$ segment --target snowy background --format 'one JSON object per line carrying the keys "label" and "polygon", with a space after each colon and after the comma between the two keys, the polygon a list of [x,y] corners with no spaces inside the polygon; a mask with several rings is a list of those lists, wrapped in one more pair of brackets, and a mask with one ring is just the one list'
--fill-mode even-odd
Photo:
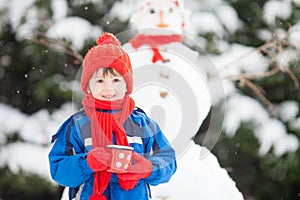
{"label": "snowy background", "polygon": [[[220,77],[224,78],[223,85],[226,95],[221,97],[216,93],[212,92],[212,103],[215,104],[226,99],[226,115],[223,127],[229,137],[233,137],[242,122],[254,124],[254,132],[260,144],[259,154],[264,155],[273,148],[275,155],[280,156],[288,152],[293,152],[299,149],[299,139],[286,129],[285,123],[289,122],[294,129],[300,129],[299,107],[298,102],[289,100],[276,104],[276,112],[277,118],[273,117],[265,107],[255,99],[240,92],[229,77],[237,76],[243,73],[263,73],[268,69],[269,61],[253,47],[239,44],[231,44],[221,39],[216,41],[218,48],[222,52],[218,55],[209,55]],[[47,155],[51,147],[50,140],[52,135],[66,118],[78,109],[71,100],[50,113],[46,108],[30,115],[23,113],[17,108],[6,104],[0,103],[0,144],[4,144],[5,138],[10,134],[18,133],[22,141],[0,146],[0,167],[7,165],[13,172],[18,173],[19,169],[36,174],[50,181]],[[206,148],[192,143],[185,154],[179,158],[179,174],[175,175],[171,183],[156,187],[152,190],[154,199],[166,197],[171,200],[188,199],[195,199],[196,194],[206,200],[216,199],[245,199],[226,170],[221,167],[216,156],[209,152]],[[192,13],[186,34],[198,42],[200,46],[205,46],[206,42],[203,38],[197,37],[197,33],[213,32],[221,38],[228,32],[233,33],[240,29],[244,26],[237,16],[237,12],[223,0],[204,1],[186,1],[185,5]],[[93,25],[83,18],[75,16],[68,16],[67,0],[54,0],[50,2],[53,15],[51,26],[47,32],[48,37],[65,38],[72,42],[75,48],[81,49],[87,39],[94,39],[103,32],[102,27]],[[28,38],[35,34],[33,30],[41,24],[39,20],[44,13],[32,6],[35,0],[13,0],[9,1],[0,0],[0,9],[7,9],[7,14],[0,20],[1,24],[6,18],[10,19],[19,39]],[[292,3],[300,7],[300,0],[274,1],[264,3],[263,12],[263,20],[271,26],[275,24],[276,19],[288,19],[292,13]],[[300,44],[300,24],[292,24],[290,29],[292,31],[287,40],[295,46],[295,51],[282,51],[277,56],[277,61],[283,69],[298,59]],[[115,2],[110,14],[126,21],[138,7],[137,1],[124,0],[120,2]],[[273,34],[269,31],[265,30],[260,32],[260,37],[266,39]],[[182,191],[182,185],[189,184],[190,191]],[[278,30],[278,37],[285,37],[286,32]],[[22,17],[26,16],[26,23],[22,23]],[[205,156],[200,156],[202,152],[206,152]]]}

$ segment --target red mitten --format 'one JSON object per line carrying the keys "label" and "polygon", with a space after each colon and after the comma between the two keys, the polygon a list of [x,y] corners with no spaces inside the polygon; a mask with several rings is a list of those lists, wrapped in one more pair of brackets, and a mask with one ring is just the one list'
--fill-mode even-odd
{"label": "red mitten", "polygon": [[89,200],[106,200],[108,199],[104,196],[100,194],[92,194],[94,195],[90,196]]}
{"label": "red mitten", "polygon": [[87,160],[88,164],[92,170],[97,171],[102,171],[107,169],[109,165],[111,157],[110,153],[103,148],[101,147],[96,147],[89,152],[87,156]]}
{"label": "red mitten", "polygon": [[135,152],[133,152],[132,157],[132,164],[128,167],[127,172],[128,173],[120,173],[119,172],[118,177],[123,180],[129,180],[127,181],[133,180],[133,181],[149,177],[152,172],[152,165],[151,161],[148,160],[139,154]]}

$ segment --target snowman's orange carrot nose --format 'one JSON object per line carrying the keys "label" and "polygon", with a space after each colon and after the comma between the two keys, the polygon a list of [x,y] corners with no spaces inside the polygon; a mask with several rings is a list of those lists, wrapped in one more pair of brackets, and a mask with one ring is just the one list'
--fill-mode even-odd
{"label": "snowman's orange carrot nose", "polygon": [[165,28],[169,26],[168,25],[164,23],[163,18],[164,12],[162,11],[159,12],[159,18],[160,22],[161,23],[157,24],[157,27],[161,28]]}

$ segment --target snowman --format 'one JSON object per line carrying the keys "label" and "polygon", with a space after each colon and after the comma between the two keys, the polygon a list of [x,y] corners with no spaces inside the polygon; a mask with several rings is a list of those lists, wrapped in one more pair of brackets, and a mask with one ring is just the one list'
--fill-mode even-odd
{"label": "snowman", "polygon": [[[226,170],[222,169],[218,163],[214,155],[210,153],[208,149],[194,143],[192,139],[199,129],[210,110],[212,102],[210,88],[206,78],[205,68],[207,65],[211,66],[207,58],[203,59],[198,53],[184,44],[185,38],[184,31],[188,26],[188,21],[190,13],[184,6],[183,2],[176,0],[146,0],[141,2],[139,9],[132,16],[130,20],[133,30],[133,34],[126,34],[133,35],[123,47],[130,56],[133,68],[134,84],[134,90],[132,95],[135,100],[137,106],[140,107],[154,119],[159,125],[175,150],[177,155],[178,167],[177,171],[167,184],[162,184],[156,187],[152,187],[152,198],[155,200],[166,199],[171,200],[192,199],[207,199],[243,199],[242,195],[235,186],[235,184],[228,175]],[[124,38],[121,34],[117,38]]]}
{"label": "snowman", "polygon": [[[191,13],[184,6],[183,2],[176,0],[147,0],[142,2],[137,12],[132,15],[130,21],[134,31],[133,37],[130,38],[128,43],[123,46],[131,58],[134,74],[134,91],[133,95],[138,106],[150,113],[163,129],[168,138],[174,142],[174,146],[179,150],[180,154],[184,152],[209,112],[211,105],[210,93],[203,68],[204,63],[199,63],[199,53],[190,49],[190,48],[183,44],[184,36],[184,31],[188,24],[188,19]],[[123,36],[118,35],[118,38],[123,38]]]}

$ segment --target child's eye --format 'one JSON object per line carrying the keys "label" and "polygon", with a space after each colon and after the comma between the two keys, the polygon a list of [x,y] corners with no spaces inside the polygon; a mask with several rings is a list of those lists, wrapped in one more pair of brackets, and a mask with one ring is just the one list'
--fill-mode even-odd
{"label": "child's eye", "polygon": [[105,81],[101,79],[99,79],[98,78],[97,83],[103,83]]}
{"label": "child's eye", "polygon": [[121,79],[119,78],[114,78],[113,81],[114,82],[116,83],[121,81]]}

